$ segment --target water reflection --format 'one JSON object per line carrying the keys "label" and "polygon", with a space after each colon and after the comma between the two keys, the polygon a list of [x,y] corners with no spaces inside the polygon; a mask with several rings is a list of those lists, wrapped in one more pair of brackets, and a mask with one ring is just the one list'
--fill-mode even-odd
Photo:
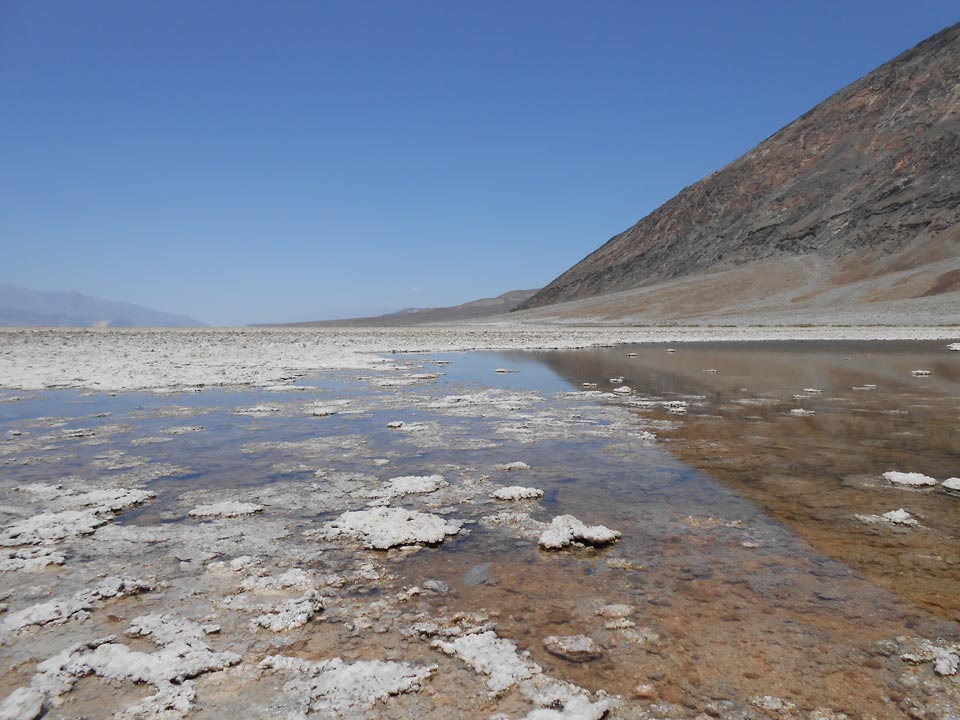
{"label": "water reflection", "polygon": [[[958,363],[938,344],[765,344],[759,345],[645,346],[553,353],[477,353],[397,357],[416,374],[443,372],[435,381],[387,387],[341,372],[301,380],[302,392],[208,391],[168,396],[134,393],[111,397],[57,391],[0,407],[1,429],[17,431],[0,457],[5,474],[0,505],[18,502],[15,486],[75,476],[93,484],[138,485],[157,492],[157,500],[122,514],[115,523],[137,529],[182,521],[196,504],[229,497],[264,503],[267,511],[247,522],[283,521],[286,534],[275,542],[302,565],[331,572],[366,559],[389,565],[398,587],[347,588],[329,609],[441,580],[450,592],[420,596],[414,608],[426,618],[480,610],[551,674],[586,687],[631,696],[638,683],[656,686],[656,699],[702,713],[718,699],[733,698],[741,707],[754,696],[781,695],[805,710],[828,705],[853,717],[903,717],[889,699],[903,669],[897,657],[876,652],[877,643],[902,635],[957,637],[953,619],[960,608],[959,497],[892,489],[876,479],[886,469],[916,470],[942,478],[958,473],[957,395]],[[335,476],[348,473],[358,489],[400,475],[442,472],[451,483],[449,492],[397,499],[396,503],[464,520],[465,532],[439,546],[386,554],[308,540],[302,534],[347,509],[364,508],[369,498]],[[535,523],[566,513],[622,531],[622,541],[608,548],[545,553],[532,537],[484,524],[485,517],[503,510],[528,513]],[[434,652],[403,635],[358,633],[342,622],[317,622],[298,639],[297,652],[316,659],[339,655],[379,658],[389,644],[401,659]],[[538,392],[542,399],[531,406],[446,413],[438,399],[488,389]],[[546,653],[544,636],[586,633],[604,647],[602,658],[581,665]],[[852,515],[879,513],[906,507],[924,526],[917,529],[862,524]],[[543,489],[544,500],[506,505],[489,499],[491,489],[510,483]],[[173,583],[196,583],[203,570],[184,569],[156,548],[152,557]],[[570,393],[588,382],[610,391],[619,375],[634,393],[626,396]],[[306,404],[344,399],[353,403],[329,418],[312,416]],[[612,623],[600,610],[613,602],[633,606],[628,623]],[[129,480],[124,477],[160,465],[183,465],[184,472]],[[626,406],[632,415],[607,435],[586,433],[623,419],[600,405]],[[393,421],[430,424],[422,435],[386,428]],[[687,414],[676,414],[650,400],[684,400]],[[234,412],[260,403],[279,408],[255,417]],[[68,438],[61,430],[100,428],[93,438]],[[532,467],[518,475],[496,467],[519,459]],[[644,443],[639,428],[655,425],[660,442]],[[190,425],[204,430],[168,436],[170,428]],[[931,378],[913,378],[913,369],[930,369]],[[799,418],[788,411],[800,407],[816,414]],[[524,436],[511,429],[527,425],[534,431]]]}
{"label": "water reflection", "polygon": [[[576,384],[595,382],[601,390],[614,388],[608,379],[622,376],[638,397],[691,400],[683,420],[656,407],[635,407],[638,416],[673,421],[674,429],[660,432],[665,447],[682,461],[705,472],[764,508],[826,554],[843,560],[873,580],[930,611],[953,619],[960,610],[960,499],[939,490],[919,492],[893,488],[877,479],[887,470],[919,471],[942,480],[960,474],[960,433],[958,427],[960,360],[940,343],[803,343],[679,345],[671,353],[663,346],[642,346],[560,353],[537,353],[535,357]],[[862,523],[852,516],[878,514],[903,507],[923,525],[918,530]],[[930,377],[914,377],[911,372],[920,369],[932,371]],[[812,415],[797,416],[790,410],[814,411]]]}

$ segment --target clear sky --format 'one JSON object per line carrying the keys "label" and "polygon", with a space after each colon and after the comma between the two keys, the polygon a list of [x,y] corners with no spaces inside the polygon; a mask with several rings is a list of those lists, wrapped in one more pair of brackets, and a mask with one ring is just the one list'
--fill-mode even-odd
{"label": "clear sky", "polygon": [[539,287],[683,188],[727,163],[846,84],[960,18],[956,0],[689,2],[355,1],[162,0],[157,2],[0,0],[0,282],[45,290],[70,290],[189,315],[216,324],[315,319],[457,303],[513,289]]}

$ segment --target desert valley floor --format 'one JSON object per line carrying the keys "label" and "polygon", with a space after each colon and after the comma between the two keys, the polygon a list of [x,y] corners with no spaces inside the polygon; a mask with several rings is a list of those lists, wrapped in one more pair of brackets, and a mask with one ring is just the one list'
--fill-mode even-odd
{"label": "desert valley floor", "polygon": [[1,330],[0,340],[0,718],[486,718],[511,719],[802,718],[960,718],[960,351],[957,327],[603,328],[477,326],[462,328],[279,330]]}

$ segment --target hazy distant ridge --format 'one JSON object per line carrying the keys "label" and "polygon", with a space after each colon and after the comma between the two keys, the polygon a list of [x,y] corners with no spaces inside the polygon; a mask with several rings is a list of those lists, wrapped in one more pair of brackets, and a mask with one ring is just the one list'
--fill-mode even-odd
{"label": "hazy distant ridge", "polygon": [[133,327],[137,326],[154,327],[203,327],[204,323],[189,317],[161,312],[130,303],[108,301],[74,292],[45,292],[7,285],[0,285],[0,326],[24,326]]}
{"label": "hazy distant ridge", "polygon": [[507,313],[519,304],[534,295],[537,290],[512,290],[493,298],[485,298],[449,307],[425,308],[409,308],[393,313],[370,317],[290,323],[284,324],[290,326],[308,326],[321,327],[354,326],[380,327],[399,326],[413,326],[434,323],[455,322],[490,317]]}

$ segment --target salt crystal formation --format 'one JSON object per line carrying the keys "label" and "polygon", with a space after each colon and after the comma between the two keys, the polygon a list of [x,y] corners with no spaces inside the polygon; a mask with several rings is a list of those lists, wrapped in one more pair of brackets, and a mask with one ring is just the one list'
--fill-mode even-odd
{"label": "salt crystal formation", "polygon": [[572,662],[582,663],[599,658],[602,654],[602,648],[591,638],[584,635],[576,635],[572,636],[549,636],[544,639],[544,647],[552,654]]}
{"label": "salt crystal formation", "polygon": [[915,472],[907,472],[889,471],[883,473],[882,477],[893,484],[908,487],[922,487],[935,486],[939,484],[937,480],[931,477]]}
{"label": "salt crystal formation", "polygon": [[491,494],[492,498],[506,501],[528,499],[533,499],[543,497],[544,493],[541,489],[519,486],[508,486],[499,489]]}
{"label": "salt crystal formation", "polygon": [[436,666],[415,666],[396,662],[370,661],[344,662],[340,657],[318,662],[280,655],[270,655],[259,664],[262,669],[291,673],[295,675],[284,687],[284,691],[298,697],[303,714],[316,713],[321,717],[350,718],[363,716],[363,711],[392,696],[419,691],[425,682],[436,670]]}
{"label": "salt crystal formation", "polygon": [[592,545],[605,545],[614,542],[620,538],[621,533],[601,525],[589,527],[572,515],[562,515],[554,518],[547,529],[540,535],[539,542],[540,547],[544,549],[561,549],[577,542]]}
{"label": "salt crystal formation", "polygon": [[383,550],[398,546],[418,544],[434,544],[442,542],[447,536],[456,535],[460,530],[460,523],[446,520],[436,515],[417,512],[402,508],[377,507],[369,510],[346,512],[323,527],[327,539],[350,538],[358,540],[364,547]]}
{"label": "salt crystal formation", "polygon": [[189,516],[196,518],[237,517],[247,515],[252,515],[261,512],[264,508],[262,505],[231,501],[225,501],[223,502],[207,505],[199,506],[189,511]]}

